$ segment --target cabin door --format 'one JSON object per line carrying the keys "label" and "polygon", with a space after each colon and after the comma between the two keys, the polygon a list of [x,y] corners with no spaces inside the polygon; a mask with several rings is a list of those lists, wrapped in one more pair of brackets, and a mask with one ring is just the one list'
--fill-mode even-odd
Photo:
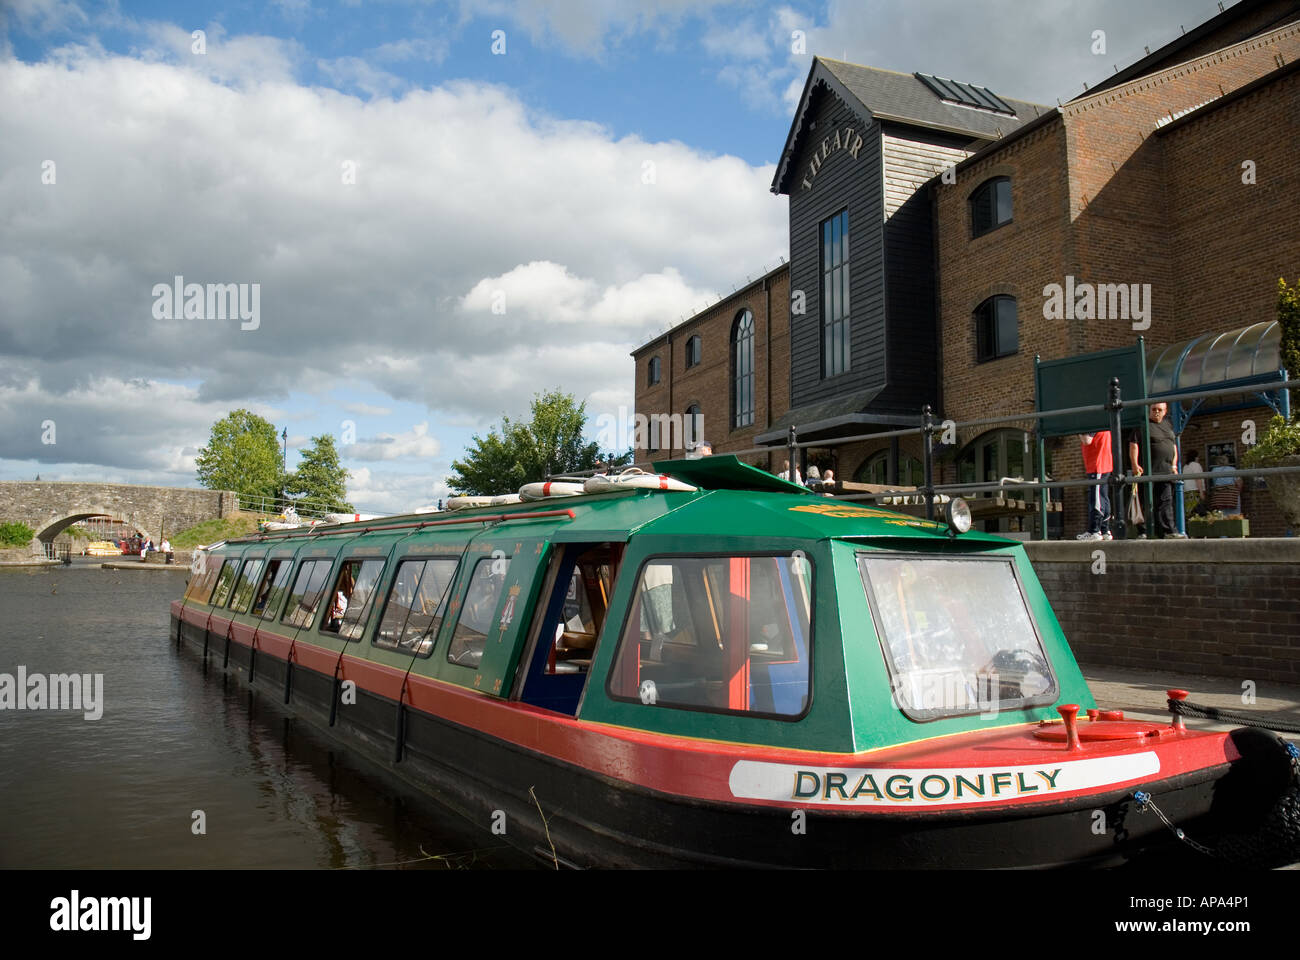
{"label": "cabin door", "polygon": [[597,639],[604,626],[617,563],[622,551],[622,544],[600,543],[596,544],[566,544],[558,549],[552,559],[544,594],[537,606],[537,619],[532,628],[530,652],[520,700],[524,702],[570,715],[576,715],[591,664]]}

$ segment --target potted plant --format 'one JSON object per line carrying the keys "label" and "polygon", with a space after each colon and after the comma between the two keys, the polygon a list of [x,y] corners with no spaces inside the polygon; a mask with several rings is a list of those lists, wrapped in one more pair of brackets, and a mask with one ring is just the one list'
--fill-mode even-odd
{"label": "potted plant", "polygon": [[[1258,443],[1244,454],[1242,461],[1247,468],[1283,466],[1300,467],[1300,420],[1293,419],[1289,421],[1280,416],[1275,416],[1261,435]],[[1278,510],[1293,530],[1300,531],[1300,472],[1267,475],[1265,479],[1271,497]]]}
{"label": "potted plant", "polygon": [[[1260,437],[1258,443],[1244,454],[1242,462],[1246,468],[1281,466],[1300,467],[1300,420],[1288,420],[1276,415]],[[1294,377],[1300,376],[1300,280],[1289,286],[1283,278],[1278,281],[1277,316],[1281,331],[1280,344],[1281,364]],[[1300,473],[1269,475],[1264,478],[1274,503],[1292,530],[1300,534]]]}
{"label": "potted plant", "polygon": [[1217,509],[1200,516],[1187,518],[1186,527],[1189,538],[1220,538],[1227,537],[1240,538],[1249,536],[1249,520],[1240,514],[1227,515]]}

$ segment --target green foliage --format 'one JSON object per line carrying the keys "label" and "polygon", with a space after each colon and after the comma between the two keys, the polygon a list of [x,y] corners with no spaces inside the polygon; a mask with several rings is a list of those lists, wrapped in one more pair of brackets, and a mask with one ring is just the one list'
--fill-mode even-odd
{"label": "green foliage", "polygon": [[198,481],[209,489],[235,490],[246,497],[279,497],[283,486],[282,462],[278,435],[274,426],[263,418],[245,409],[239,409],[213,424],[208,445],[200,450],[196,460]]}
{"label": "green foliage", "polygon": [[0,525],[0,547],[17,546],[25,546],[35,537],[35,531],[27,525],[20,522],[7,522]]}
{"label": "green foliage", "polygon": [[1280,346],[1282,364],[1292,379],[1300,377],[1300,280],[1289,287],[1284,278],[1278,280],[1278,319],[1281,330],[1281,341]]}
{"label": "green foliage", "polygon": [[341,467],[333,436],[328,433],[312,438],[312,445],[301,452],[301,460],[295,472],[286,478],[285,491],[287,496],[308,501],[307,506],[314,510],[329,512],[353,512],[354,508],[346,499],[346,481],[350,473]]}
{"label": "green foliage", "polygon": [[1248,468],[1270,465],[1287,456],[1300,455],[1300,420],[1295,419],[1288,421],[1280,416],[1275,416],[1261,435],[1257,444],[1246,451],[1242,458],[1243,465]]}
{"label": "green foliage", "polygon": [[228,517],[204,521],[186,529],[169,538],[174,549],[189,549],[256,532],[258,527],[258,519],[255,514],[237,513]]}
{"label": "green foliage", "polygon": [[500,428],[493,428],[486,437],[475,436],[463,459],[451,463],[457,473],[447,478],[448,485],[458,493],[473,495],[496,495],[516,492],[523,484],[542,480],[548,475],[597,469],[598,465],[622,466],[631,462],[632,452],[602,457],[598,444],[585,442],[582,435],[586,422],[585,402],[579,405],[573,395],[554,390],[535,396],[531,404],[531,421],[519,422],[503,416]]}

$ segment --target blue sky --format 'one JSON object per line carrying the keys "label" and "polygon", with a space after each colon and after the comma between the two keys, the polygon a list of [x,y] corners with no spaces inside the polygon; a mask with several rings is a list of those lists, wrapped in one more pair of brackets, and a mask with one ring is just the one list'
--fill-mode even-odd
{"label": "blue sky", "polygon": [[[592,417],[629,415],[634,381],[628,350],[778,262],[788,249],[785,201],[767,191],[812,54],[978,82],[1006,96],[1054,103],[1217,12],[1206,0],[1155,0],[1149,3],[980,0],[743,3],[711,0],[320,3],[316,0],[206,4],[9,0],[0,18],[0,212],[0,479],[83,478],[193,485],[193,458],[213,421],[235,407],[250,407],[290,432],[290,468],[307,437],[328,431],[342,442],[356,506],[384,512],[415,508],[444,495],[450,461],[503,414],[523,416],[532,393],[560,386],[585,400]],[[179,275],[197,284],[259,284],[261,309],[255,330],[226,319],[158,317],[156,287]],[[1097,29],[1106,32],[1106,54],[1095,52]]]}

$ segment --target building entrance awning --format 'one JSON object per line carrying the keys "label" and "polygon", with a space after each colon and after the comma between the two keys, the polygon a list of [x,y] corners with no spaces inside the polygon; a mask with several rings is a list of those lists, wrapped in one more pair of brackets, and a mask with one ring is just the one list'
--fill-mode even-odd
{"label": "building entrance awning", "polygon": [[1152,348],[1148,355],[1148,396],[1155,398],[1187,391],[1218,387],[1241,388],[1243,399],[1234,403],[1230,397],[1210,397],[1215,405],[1202,408],[1204,397],[1174,404],[1175,429],[1179,429],[1193,414],[1215,412],[1263,403],[1282,416],[1289,416],[1289,396],[1286,390],[1260,390],[1255,387],[1283,378],[1280,324],[1275,320],[1260,322],[1225,332],[1201,335],[1163,348]]}
{"label": "building entrance awning", "polygon": [[1215,386],[1222,383],[1242,381],[1254,378],[1260,383],[1278,379],[1281,368],[1281,328],[1277,321],[1257,323],[1222,333],[1202,335],[1167,347],[1150,349],[1148,357],[1148,389],[1151,396]]}
{"label": "building entrance awning", "polygon": [[887,429],[922,425],[920,413],[867,412],[865,408],[883,391],[881,387],[848,394],[829,400],[794,408],[773,423],[771,428],[755,437],[756,445],[779,447],[787,443],[789,426],[795,426],[798,441],[829,440]]}

